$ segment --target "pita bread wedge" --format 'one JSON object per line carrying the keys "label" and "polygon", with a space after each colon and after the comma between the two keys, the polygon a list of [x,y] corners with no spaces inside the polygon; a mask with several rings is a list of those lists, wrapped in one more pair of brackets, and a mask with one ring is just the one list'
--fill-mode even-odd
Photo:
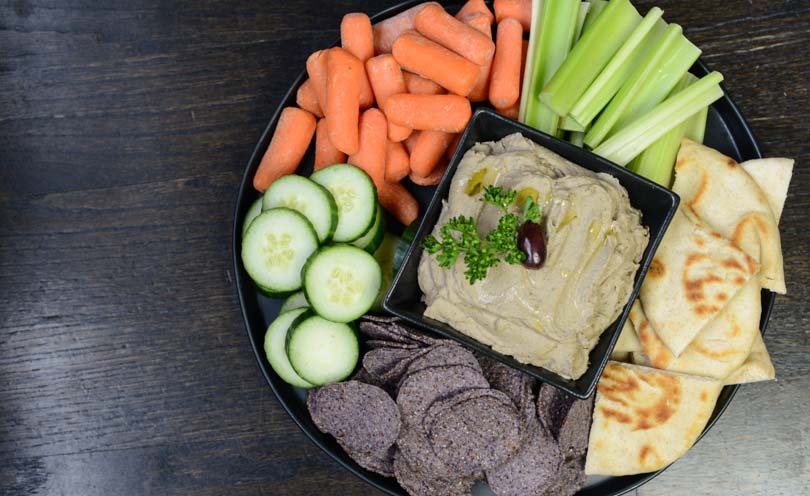
{"label": "pita bread wedge", "polygon": [[775,369],[772,363],[765,345],[761,334],[757,334],[752,347],[751,353],[743,364],[724,380],[725,385],[739,384],[757,382],[771,380],[775,379]]}
{"label": "pita bread wedge", "polygon": [[782,158],[766,158],[751,160],[740,163],[740,166],[752,177],[764,194],[774,214],[777,225],[780,220],[789,185],[792,175],[794,163],[794,159]]}
{"label": "pita bread wedge", "polygon": [[612,352],[617,353],[623,353],[628,352],[641,351],[642,347],[631,320],[628,318],[625,322]]}
{"label": "pita bread wedge", "polygon": [[708,230],[707,226],[691,221],[679,207],[653,259],[640,292],[640,300],[646,314],[660,339],[675,356],[679,356],[705,325],[711,321],[752,276],[758,272],[758,266],[753,259],[718,233]]}
{"label": "pita bread wedge", "polygon": [[[620,352],[612,351],[609,357],[609,360],[619,362],[632,363],[633,359],[633,352]],[[642,352],[636,352],[639,353],[644,353]]]}
{"label": "pita bread wedge", "polygon": [[637,331],[644,353],[634,353],[633,362],[651,367],[722,380],[743,364],[749,356],[755,339],[760,335],[759,326],[761,311],[761,303],[759,281],[755,278],[751,278],[720,312],[716,317],[709,322],[679,356],[674,356],[669,349],[659,338],[654,328],[647,319],[641,304],[636,301],[631,310],[630,317]]}
{"label": "pita bread wedge", "polygon": [[598,384],[585,468],[587,475],[627,475],[650,472],[663,468],[684,454],[693,444],[704,428],[713,410],[722,386],[721,381],[609,361]]}
{"label": "pita bread wedge", "polygon": [[679,151],[675,167],[676,175],[672,190],[681,195],[681,204],[687,212],[723,235],[760,263],[761,271],[759,275],[761,286],[781,294],[785,293],[783,263],[780,237],[775,216],[768,200],[753,178],[734,160],[710,148],[684,138]]}

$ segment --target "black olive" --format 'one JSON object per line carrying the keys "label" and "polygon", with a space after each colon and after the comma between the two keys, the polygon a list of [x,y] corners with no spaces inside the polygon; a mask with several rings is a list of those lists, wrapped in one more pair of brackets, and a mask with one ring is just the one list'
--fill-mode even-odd
{"label": "black olive", "polygon": [[546,258],[547,250],[546,241],[543,228],[541,225],[531,221],[525,221],[517,233],[517,244],[520,250],[524,252],[526,257],[522,263],[523,266],[530,269],[539,269],[543,264]]}

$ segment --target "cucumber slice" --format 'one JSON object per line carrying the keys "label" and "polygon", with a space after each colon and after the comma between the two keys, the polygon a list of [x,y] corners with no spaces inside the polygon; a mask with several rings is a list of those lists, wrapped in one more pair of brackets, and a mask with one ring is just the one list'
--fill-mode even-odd
{"label": "cucumber slice", "polygon": [[248,229],[242,243],[241,258],[247,273],[262,290],[272,295],[280,295],[299,290],[302,284],[301,270],[307,260],[318,248],[318,239],[313,227],[305,217],[296,211],[285,208],[276,208],[264,212],[255,218]]}
{"label": "cucumber slice", "polygon": [[335,322],[349,322],[358,318],[369,310],[377,297],[382,283],[381,269],[374,257],[361,249],[350,245],[334,245],[322,248],[308,260],[303,270],[304,287],[307,299],[314,310],[320,315]]}
{"label": "cucumber slice", "polygon": [[382,276],[382,282],[380,290],[376,299],[372,307],[373,312],[383,312],[382,301],[390,287],[397,270],[394,267],[397,252],[400,241],[399,237],[393,234],[386,232],[381,244],[374,254],[374,257],[380,265]]}
{"label": "cucumber slice", "polygon": [[280,308],[279,313],[284,313],[296,309],[307,308],[310,306],[303,291],[300,291],[293,294],[286,299]]}
{"label": "cucumber slice", "polygon": [[242,225],[241,235],[243,239],[249,227],[252,222],[262,211],[262,203],[263,197],[259,197],[258,199],[253,202],[247,211]]}
{"label": "cucumber slice", "polygon": [[373,254],[382,243],[385,232],[385,222],[381,206],[377,205],[377,212],[374,223],[367,233],[366,233],[358,239],[351,242],[351,244]]}
{"label": "cucumber slice", "polygon": [[362,170],[350,164],[334,164],[313,173],[310,179],[326,188],[333,196],[338,208],[338,223],[332,239],[338,242],[347,242],[357,240],[370,229],[375,220],[377,208],[377,198],[376,189],[370,177]]}
{"label": "cucumber slice", "polygon": [[338,210],[334,198],[324,187],[304,177],[295,175],[286,175],[274,181],[264,194],[262,208],[265,211],[278,207],[286,207],[297,211],[306,217],[314,228],[321,243],[327,241],[334,233],[338,220]]}
{"label": "cucumber slice", "polygon": [[340,381],[348,377],[356,367],[359,357],[359,345],[356,331],[348,324],[329,321],[308,309],[294,321],[287,336],[286,350],[291,366],[300,377],[306,381],[319,386]]}
{"label": "cucumber slice", "polygon": [[307,311],[305,307],[286,312],[282,312],[271,324],[266,331],[264,342],[264,350],[268,361],[273,369],[280,378],[289,384],[302,388],[311,388],[315,385],[303,379],[298,375],[290,364],[289,360],[286,353],[286,344],[288,331],[295,320],[303,313]]}

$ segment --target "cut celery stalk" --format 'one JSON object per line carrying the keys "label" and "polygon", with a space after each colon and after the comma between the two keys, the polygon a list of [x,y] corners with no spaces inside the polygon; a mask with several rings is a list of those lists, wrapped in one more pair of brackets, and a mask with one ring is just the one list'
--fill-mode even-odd
{"label": "cut celery stalk", "polygon": [[583,147],[583,143],[585,133],[582,132],[573,131],[569,133],[569,137],[568,141],[572,144],[579,147]]}
{"label": "cut celery stalk", "polygon": [[570,113],[571,117],[582,126],[587,126],[594,119],[621,87],[623,82],[628,78],[635,65],[642,55],[662,33],[667,25],[661,19],[663,12],[660,8],[653,7],[610,61],[575,104]]}
{"label": "cut celery stalk", "polygon": [[535,57],[538,35],[538,30],[542,14],[543,0],[532,0],[532,16],[530,26],[530,35],[526,57],[524,64],[523,78],[521,85],[522,90],[520,100],[518,120],[522,123],[526,123],[526,113],[529,103],[532,98],[529,91],[527,91],[530,87],[533,78],[535,62]]}
{"label": "cut celery stalk", "polygon": [[689,69],[700,56],[701,51],[685,37],[681,36],[676,50],[653,75],[648,87],[643,88],[641,93],[631,102],[616,124],[615,130],[621,128],[665,99],[677,85],[680,80],[687,74]]}
{"label": "cut celery stalk", "polygon": [[531,36],[530,45],[534,43],[533,65],[531,82],[528,87],[524,86],[524,91],[528,93],[528,98],[525,115],[526,124],[550,135],[559,136],[559,116],[550,109],[537,98],[540,91],[563,63],[567,57],[573,41],[581,2],[577,0],[544,0],[539,23],[535,36]]}
{"label": "cut celery stalk", "polygon": [[594,23],[607,6],[609,2],[606,0],[591,0],[591,5],[587,14],[583,27],[583,32],[587,31]]}
{"label": "cut celery stalk", "polygon": [[663,100],[700,55],[700,50],[691,43],[683,36],[681,27],[676,24],[670,24],[644,59],[628,78],[617,93],[594,123],[584,141],[590,148],[595,148],[616,130],[633,120]]}
{"label": "cut celery stalk", "polygon": [[[664,187],[669,188],[671,184],[674,165],[681,142],[689,125],[698,113],[692,116],[666,133],[638,155],[628,166],[629,169],[659,184]],[[669,94],[673,96],[698,80],[696,77],[688,72]]]}
{"label": "cut celery stalk", "polygon": [[694,115],[687,121],[687,125],[685,133],[686,137],[698,143],[703,143],[705,133],[708,114],[708,106]]}
{"label": "cut celery stalk", "polygon": [[568,131],[584,132],[586,128],[578,123],[568,115],[560,118],[559,125],[560,129]]}
{"label": "cut celery stalk", "polygon": [[611,0],[607,6],[593,25],[574,46],[569,55],[540,93],[540,100],[561,117],[568,114],[582,95],[642,20],[641,16],[628,0]]}
{"label": "cut celery stalk", "polygon": [[591,5],[590,1],[582,1],[580,6],[574,37],[574,42],[580,39],[584,26],[585,20],[587,19],[587,15],[590,9]]}
{"label": "cut celery stalk", "polygon": [[719,72],[713,72],[668,98],[617,132],[603,143],[592,151],[597,154],[620,165],[624,166],[659,138],[672,129],[685,121],[694,114],[723,96],[723,92],[719,85],[723,78]]}

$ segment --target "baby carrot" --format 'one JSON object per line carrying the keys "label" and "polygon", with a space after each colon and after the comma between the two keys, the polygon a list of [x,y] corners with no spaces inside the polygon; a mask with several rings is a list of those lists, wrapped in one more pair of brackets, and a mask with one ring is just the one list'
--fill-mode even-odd
{"label": "baby carrot", "polygon": [[387,146],[387,120],[381,111],[375,108],[367,109],[361,116],[359,123],[359,150],[348,157],[347,162],[364,170],[372,179],[376,186],[385,182],[385,169]]}
{"label": "baby carrot", "polygon": [[347,155],[339,150],[329,141],[327,128],[326,119],[322,117],[317,124],[315,138],[315,149],[314,170],[319,170],[330,165],[338,163],[346,163]]}
{"label": "baby carrot", "polygon": [[417,176],[424,177],[428,177],[443,157],[446,150],[454,138],[454,134],[440,131],[422,131],[419,136],[410,155],[410,171]]}
{"label": "baby carrot", "polygon": [[[506,108],[499,109],[495,109],[499,114],[512,119],[517,120],[519,116],[520,99],[517,100],[514,104]],[[522,92],[522,82],[528,48],[528,40],[523,40],[522,46],[521,61],[519,87]]]}
{"label": "baby carrot", "polygon": [[[468,96],[471,102],[480,102],[487,99],[490,82],[490,75],[493,57],[490,57],[487,63],[479,66],[479,73],[476,83]],[[471,13],[459,18],[461,21],[477,30],[491,39],[492,35],[491,23],[484,14],[477,13]]]}
{"label": "baby carrot", "polygon": [[407,177],[410,171],[410,161],[408,152],[405,147],[401,142],[394,142],[389,140],[387,144],[386,154],[385,175],[385,180],[389,182],[397,182]]}
{"label": "baby carrot", "polygon": [[489,91],[489,99],[495,108],[506,108],[511,106],[520,99],[522,51],[522,27],[516,19],[506,18],[498,23],[497,32],[497,48],[493,62],[491,80]]}
{"label": "baby carrot", "polygon": [[406,87],[408,93],[415,94],[442,94],[446,92],[442,86],[431,80],[422,77],[414,73],[406,71],[402,71]]}
{"label": "baby carrot", "polygon": [[337,149],[350,155],[357,152],[359,147],[358,129],[360,93],[364,70],[363,65],[358,59],[341,48],[332,48],[328,50],[327,63],[327,80],[326,103],[324,110],[327,126],[329,139]]}
{"label": "baby carrot", "polygon": [[374,39],[372,27],[369,17],[363,13],[349,13],[344,16],[340,26],[341,44],[342,48],[364,62],[374,55]]}
{"label": "baby carrot", "polygon": [[[407,92],[405,81],[400,67],[392,55],[388,54],[384,54],[372,58],[366,61],[366,72],[377,102],[380,107],[382,107],[389,95]],[[405,139],[411,134],[412,129],[388,122],[388,137],[391,141],[399,142]]]}
{"label": "baby carrot", "polygon": [[319,105],[323,113],[326,107],[326,92],[327,70],[327,50],[320,50],[311,54],[308,58],[306,64],[306,69],[311,82],[318,101]]}
{"label": "baby carrot", "polygon": [[419,135],[422,131],[415,130],[407,139],[403,141],[403,143],[409,155],[413,150]]}
{"label": "baby carrot", "polygon": [[317,117],[323,117],[323,113],[316,94],[312,80],[308,79],[299,87],[296,96],[296,102],[299,107],[311,113]]}
{"label": "baby carrot", "polygon": [[468,0],[456,15],[456,19],[461,19],[465,16],[476,13],[485,15],[490,25],[494,22],[494,16],[483,0]]}
{"label": "baby carrot", "polygon": [[443,131],[448,133],[459,132],[464,129],[471,116],[471,106],[469,100],[457,95],[414,95],[405,93],[390,96],[386,101],[383,109],[387,118],[394,123],[414,129]]}
{"label": "baby carrot", "polygon": [[517,120],[519,115],[519,109],[520,105],[518,101],[510,107],[502,108],[503,109],[496,108],[495,111],[499,114],[512,119]]}
{"label": "baby carrot", "polygon": [[361,83],[359,101],[359,107],[364,110],[374,106],[375,101],[374,94],[363,65],[361,64],[362,71],[361,78]]}
{"label": "baby carrot", "polygon": [[445,154],[446,160],[450,160],[455,152],[456,148],[458,148],[462,134],[463,133],[456,133],[453,140],[448,147]]}
{"label": "baby carrot", "polygon": [[[351,13],[345,15],[342,20],[340,26],[341,40],[341,47],[348,52],[356,57],[363,63],[374,55],[372,26],[369,17],[363,13]],[[364,72],[360,95],[360,108],[365,109],[374,105],[374,95],[366,74]]]}
{"label": "baby carrot", "polygon": [[494,42],[481,33],[448,14],[440,5],[427,5],[417,15],[414,21],[417,31],[429,39],[451,50],[478,65],[484,65],[493,55],[495,49]]}
{"label": "baby carrot", "polygon": [[390,213],[401,223],[406,226],[412,223],[418,217],[419,205],[413,195],[398,182],[387,182],[377,186],[379,200],[384,209]]}
{"label": "baby carrot", "polygon": [[420,176],[412,171],[408,176],[412,183],[422,186],[433,186],[439,183],[447,170],[448,164],[448,159],[442,158],[439,163],[434,168],[432,172],[427,176]]}
{"label": "baby carrot", "polygon": [[452,92],[465,97],[472,89],[478,76],[478,66],[474,63],[413,31],[404,32],[394,43],[392,53],[403,69],[416,73],[423,77],[430,79]]}
{"label": "baby carrot", "polygon": [[498,23],[506,18],[513,18],[519,21],[525,33],[530,30],[532,13],[532,0],[495,0],[493,5],[495,13],[495,17]]}
{"label": "baby carrot", "polygon": [[291,174],[295,171],[309,147],[316,125],[314,116],[310,113],[295,107],[286,107],[282,111],[272,138],[253,179],[253,187],[260,191],[264,191],[278,178],[285,175]]}
{"label": "baby carrot", "polygon": [[394,16],[376,23],[373,25],[374,41],[374,49],[376,54],[382,54],[391,53],[394,41],[403,33],[406,31],[415,29],[414,24],[414,20],[419,11],[427,5],[437,2],[425,2],[410,8]]}

